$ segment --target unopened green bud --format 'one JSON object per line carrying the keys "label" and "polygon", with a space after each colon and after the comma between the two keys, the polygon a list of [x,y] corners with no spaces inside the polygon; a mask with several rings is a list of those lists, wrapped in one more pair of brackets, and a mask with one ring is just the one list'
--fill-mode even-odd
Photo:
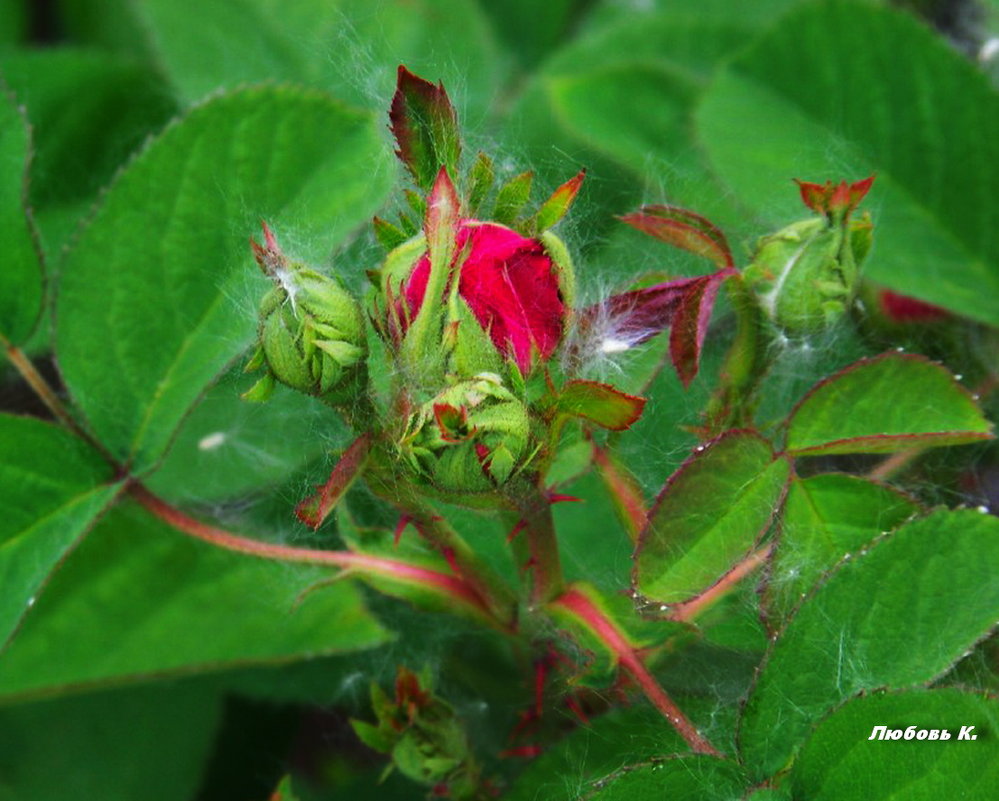
{"label": "unopened green bud", "polygon": [[484,493],[500,487],[529,462],[533,453],[530,449],[530,420],[525,405],[506,388],[496,374],[482,373],[474,378],[457,382],[420,407],[411,419],[402,443],[402,449],[415,471],[437,489],[446,494]]}
{"label": "unopened green bud", "polygon": [[801,336],[816,333],[835,324],[849,308],[857,290],[860,266],[870,249],[872,238],[872,225],[867,215],[857,221],[849,217],[868,191],[874,177],[848,184],[798,182],[803,203],[820,216],[794,223],[760,240],[751,264],[744,272],[746,283],[755,293],[761,305],[778,327],[788,336]]}
{"label": "unopened green bud", "polygon": [[299,263],[289,262],[280,251],[272,234],[265,225],[265,247],[252,242],[258,263],[275,284],[263,299],[260,309],[259,348],[246,369],[266,366],[267,375],[243,397],[253,400],[263,400],[275,380],[299,391],[335,404],[345,403],[363,391],[366,376],[365,363],[367,351],[363,313],[358,303],[336,278],[325,276]]}

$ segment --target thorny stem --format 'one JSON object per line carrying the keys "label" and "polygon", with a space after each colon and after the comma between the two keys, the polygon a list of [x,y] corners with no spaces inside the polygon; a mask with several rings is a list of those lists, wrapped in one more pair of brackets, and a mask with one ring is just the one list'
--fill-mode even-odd
{"label": "thorny stem", "polygon": [[532,578],[529,598],[531,608],[539,608],[561,594],[564,588],[564,582],[550,500],[538,486],[532,484],[521,494],[515,494],[511,498],[524,531],[518,536],[526,536],[528,544],[529,563]]}
{"label": "thorny stem", "polygon": [[686,622],[692,620],[721,597],[733,589],[735,585],[765,562],[771,554],[774,547],[772,543],[756,550],[732,567],[714,584],[697,596],[687,601],[674,605],[669,615],[670,620],[681,622]]}
{"label": "thorny stem", "polygon": [[491,615],[503,623],[504,628],[513,628],[516,623],[516,601],[512,593],[492,569],[479,558],[468,544],[452,526],[403,482],[393,480],[393,476],[387,474],[376,454],[366,475],[368,485],[374,493],[395,507],[410,520],[422,536],[452,564],[463,581],[473,589],[487,607]]}
{"label": "thorny stem", "polygon": [[551,604],[560,607],[581,622],[617,656],[620,665],[634,680],[649,700],[666,718],[695,753],[722,756],[708,740],[703,737],[651,674],[623,633],[582,591],[575,587],[571,587]]}
{"label": "thorny stem", "polygon": [[310,549],[267,543],[241,536],[192,518],[156,496],[140,483],[134,483],[129,486],[129,492],[140,504],[157,517],[182,533],[224,549],[271,560],[333,566],[362,577],[389,579],[423,587],[438,594],[442,594],[464,605],[503,629],[507,628],[504,621],[496,619],[476,588],[460,577],[413,565],[400,561],[351,552]]}

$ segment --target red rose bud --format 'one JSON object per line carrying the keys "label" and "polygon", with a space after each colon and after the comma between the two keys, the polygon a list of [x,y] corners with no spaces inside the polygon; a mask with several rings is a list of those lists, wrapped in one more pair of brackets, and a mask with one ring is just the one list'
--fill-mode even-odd
{"label": "red rose bud", "polygon": [[[526,375],[537,361],[549,360],[560,346],[568,317],[573,286],[570,260],[562,242],[547,232],[537,239],[527,238],[509,228],[493,223],[462,219],[455,234],[452,267],[457,273],[456,296],[453,272],[443,298],[438,301],[443,311],[446,304],[448,324],[443,327],[443,344],[457,350],[464,363],[457,367],[466,375],[499,366],[477,345],[463,348],[463,340],[491,342],[491,350],[514,361],[522,374]],[[390,253],[382,272],[391,338],[398,344],[424,305],[432,266],[422,236]],[[470,325],[477,325],[478,332],[467,331]],[[403,265],[412,265],[407,273]]]}

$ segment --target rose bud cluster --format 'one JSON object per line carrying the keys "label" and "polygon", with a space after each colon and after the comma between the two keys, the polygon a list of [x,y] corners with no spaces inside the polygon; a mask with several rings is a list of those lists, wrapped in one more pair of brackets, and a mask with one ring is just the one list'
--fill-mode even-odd
{"label": "rose bud cluster", "polygon": [[483,373],[471,379],[458,381],[421,406],[408,420],[409,429],[401,440],[400,449],[415,471],[425,476],[432,485],[446,493],[486,493],[504,484],[518,468],[523,467],[527,461],[530,438],[530,420],[527,406],[504,386],[499,376],[492,373]]}
{"label": "rose bud cluster", "polygon": [[[368,363],[364,313],[340,282],[287,259],[266,227],[264,245],[252,245],[259,265],[276,284],[262,304],[259,347],[250,367],[267,367],[266,377],[247,395],[262,399],[277,381],[337,406],[351,424],[363,424],[366,456],[342,475],[374,469],[385,483],[404,482],[405,490],[482,508],[516,508],[519,493],[541,492],[540,481],[568,416],[620,431],[640,415],[643,401],[604,384],[575,380],[563,370],[562,351],[575,324],[573,268],[567,247],[551,230],[570,210],[585,176],[581,171],[534,208],[529,208],[532,173],[522,173],[499,185],[490,159],[482,153],[463,171],[456,115],[444,89],[401,69],[389,117],[401,160],[417,187],[404,193],[408,209],[400,212],[397,224],[375,217],[375,235],[388,251],[379,268],[367,271],[373,285],[366,315],[385,346],[383,364]],[[336,475],[311,521],[319,524],[346,482]]]}
{"label": "rose bud cluster", "polygon": [[244,397],[250,400],[267,400],[276,381],[335,406],[349,403],[364,391],[366,380],[365,360],[367,353],[365,321],[359,304],[336,278],[323,275],[301,263],[289,261],[281,250],[268,226],[263,223],[265,245],[251,241],[255,257],[262,270],[276,284],[261,301],[258,346],[246,369],[266,368],[266,373]]}
{"label": "rose bud cluster", "polygon": [[748,286],[754,290],[765,312],[786,336],[798,337],[816,333],[836,323],[852,305],[858,285],[859,269],[872,244],[872,226],[869,219],[851,220],[851,214],[867,193],[873,181],[871,177],[851,184],[842,181],[839,185],[799,182],[803,202],[820,216],[794,223],[759,241],[752,262],[743,274]]}

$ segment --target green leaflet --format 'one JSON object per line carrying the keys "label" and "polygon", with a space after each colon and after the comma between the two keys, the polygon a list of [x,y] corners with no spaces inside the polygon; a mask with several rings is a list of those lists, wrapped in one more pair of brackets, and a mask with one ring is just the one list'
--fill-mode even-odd
{"label": "green leaflet", "polygon": [[154,675],[218,671],[230,667],[291,661],[371,647],[385,642],[388,634],[364,608],[358,589],[348,581],[337,582],[300,597],[309,587],[336,574],[329,569],[280,563],[233,553],[188,537],[164,525],[131,503],[116,509],[81,544],[48,585],[0,661],[0,698],[9,699],[54,695],[93,685],[119,684]]}
{"label": "green leaflet", "polygon": [[36,595],[60,561],[112,500],[120,487],[113,479],[112,470],[96,452],[73,435],[51,424],[29,418],[0,414],[0,588],[0,649],[8,639],[24,615],[35,604]]}
{"label": "green leaflet", "polygon": [[319,262],[381,203],[391,175],[372,117],[346,109],[323,94],[310,90],[268,87],[245,89],[218,96],[193,110],[154,141],[120,174],[64,264],[58,305],[56,348],[66,382],[97,437],[136,472],[150,468],[162,455],[182,419],[211,380],[250,343],[255,323],[253,310],[266,285],[252,261],[247,239],[265,217],[280,235],[287,225],[295,234],[286,248],[297,257]]}
{"label": "green leaflet", "polygon": [[5,90],[5,84],[0,79],[0,240],[3,244],[3,267],[0,271],[0,337],[16,344],[24,340],[31,332],[40,312],[43,292],[43,274],[35,241],[33,226],[25,204],[27,191],[27,174],[32,152],[31,134],[26,117]]}
{"label": "green leaflet", "polygon": [[788,418],[786,448],[793,455],[810,455],[848,453],[885,453],[915,446],[929,447],[967,443],[991,438],[992,424],[985,419],[973,396],[963,388],[945,368],[920,356],[892,352],[875,358],[863,359],[815,385],[805,396]]}
{"label": "green leaflet", "polygon": [[814,724],[839,703],[860,691],[881,687],[905,688],[924,684],[944,674],[978,640],[990,631],[999,617],[999,586],[994,579],[999,567],[999,519],[971,510],[953,512],[942,510],[909,524],[844,562],[800,608],[770,650],[745,707],[739,738],[743,759],[757,778],[764,778],[785,766]]}
{"label": "green leaflet", "polygon": [[773,613],[779,621],[787,616],[819,579],[846,554],[863,547],[882,534],[895,528],[920,510],[913,499],[890,487],[847,474],[829,473],[791,481],[782,516],[780,536],[768,573],[765,596],[768,614]]}
{"label": "green leaflet", "polygon": [[[885,801],[898,797],[903,787],[905,801],[930,801],[941,798],[988,798],[999,782],[999,705],[994,699],[949,688],[874,695],[853,699],[829,716],[814,730],[800,753],[788,780],[794,797],[817,801]],[[905,731],[911,726],[913,738],[897,740],[869,739],[877,725]],[[927,740],[931,731],[949,730],[950,740]],[[972,726],[975,740],[957,740],[963,727]]]}
{"label": "green leaflet", "polygon": [[722,436],[712,444],[695,450],[695,454],[670,478],[649,514],[649,521],[636,550],[635,589],[646,598],[664,604],[678,603],[689,599],[714,583],[762,537],[778,509],[790,474],[790,465],[786,459],[776,459],[768,442],[755,432],[735,431]]}

